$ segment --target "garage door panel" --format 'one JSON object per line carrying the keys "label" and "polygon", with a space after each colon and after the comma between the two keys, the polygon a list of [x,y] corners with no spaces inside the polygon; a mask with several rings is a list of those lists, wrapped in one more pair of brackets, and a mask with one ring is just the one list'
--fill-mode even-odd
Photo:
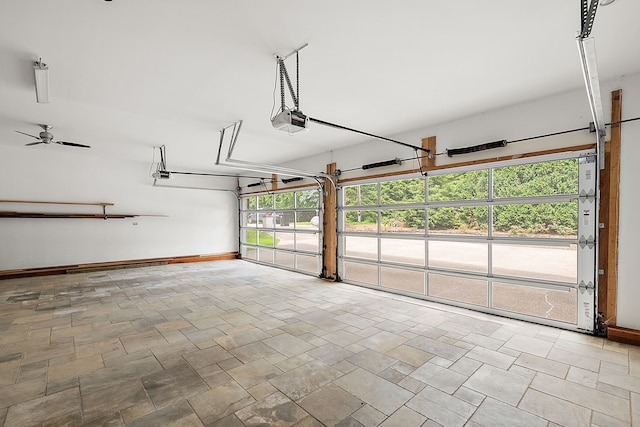
{"label": "garage door panel", "polygon": [[[592,331],[594,326],[596,226],[596,192],[597,176],[593,152],[585,151],[514,160],[492,165],[467,166],[467,171],[436,171],[430,176],[403,180],[382,178],[376,183],[339,187],[339,267],[343,279],[352,283],[378,286],[393,291],[418,295],[424,292],[425,298],[467,307],[474,306],[479,310],[575,330]],[[422,196],[423,182],[426,202]]]}

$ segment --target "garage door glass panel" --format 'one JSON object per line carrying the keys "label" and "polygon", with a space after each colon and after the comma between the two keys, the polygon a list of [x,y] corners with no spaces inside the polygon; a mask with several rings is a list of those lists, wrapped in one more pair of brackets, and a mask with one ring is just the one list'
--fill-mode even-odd
{"label": "garage door glass panel", "polygon": [[493,218],[493,230],[494,236],[517,237],[552,238],[577,239],[578,221],[578,201],[558,203],[519,204],[499,205],[494,207]]}
{"label": "garage door glass panel", "polygon": [[261,230],[249,229],[245,229],[244,233],[246,237],[244,243],[255,245],[273,247],[274,245],[274,241],[273,232],[269,232]]}
{"label": "garage door glass panel", "polygon": [[364,185],[347,186],[343,187],[344,199],[344,206],[355,206],[378,205],[378,184],[362,184]]}
{"label": "garage door glass panel", "polygon": [[380,229],[382,232],[405,233],[411,233],[424,234],[425,214],[424,209],[405,209],[397,210],[382,210],[380,216]]}
{"label": "garage door glass panel", "polygon": [[275,233],[275,237],[274,244],[276,248],[281,249],[286,249],[295,250],[295,233],[281,232],[279,231]]}
{"label": "garage door glass panel", "polygon": [[274,206],[274,199],[273,194],[269,194],[267,195],[261,195],[257,197],[258,201],[257,203],[258,207],[257,208],[261,210],[267,209],[271,210]]}
{"label": "garage door glass panel", "polygon": [[[321,253],[320,239],[322,235],[321,210],[320,190],[306,189],[299,191],[284,191],[260,195],[242,196],[240,202],[240,236],[242,258],[308,273],[319,274],[321,267],[319,261]],[[298,251],[302,257],[297,258]]]}
{"label": "garage door glass panel", "polygon": [[381,244],[381,261],[421,266],[425,266],[425,243],[423,239],[418,240],[400,239],[383,238],[380,240]]}
{"label": "garage door glass panel", "polygon": [[571,244],[559,246],[520,245],[514,244],[499,244],[493,243],[493,274],[503,276],[518,277],[548,281],[564,282],[573,284],[577,282],[577,245]]}
{"label": "garage door glass panel", "polygon": [[295,213],[295,217],[296,221],[295,226],[296,229],[311,230],[318,230],[318,226],[319,216],[318,211],[299,211]]}
{"label": "garage door glass panel", "polygon": [[380,183],[380,204],[383,205],[417,203],[423,203],[425,200],[425,181],[421,178],[417,178],[415,179],[402,180],[383,182]]}
{"label": "garage door glass panel", "polygon": [[284,267],[293,269],[295,266],[295,254],[293,253],[281,251],[275,251],[275,264]]}
{"label": "garage door glass panel", "polygon": [[242,246],[241,250],[242,256],[243,258],[253,260],[257,260],[257,248],[253,247]]}
{"label": "garage door glass panel", "polygon": [[351,211],[352,210],[344,212],[344,222],[346,231],[373,232],[378,232],[378,212],[374,210],[363,210]]}
{"label": "garage door glass panel", "polygon": [[257,209],[257,197],[255,196],[251,196],[241,199],[244,201],[242,205],[244,209],[255,210]]}
{"label": "garage door glass panel", "polygon": [[300,233],[296,233],[296,250],[308,252],[318,253],[320,249],[319,243],[319,239],[317,234]]}
{"label": "garage door glass panel", "polygon": [[273,264],[274,262],[274,252],[272,249],[258,248],[258,260],[265,263]]}
{"label": "garage door glass panel", "polygon": [[296,256],[296,269],[307,272],[312,273],[316,273],[319,269],[319,257],[315,256],[311,256],[303,255],[298,253]]}
{"label": "garage door glass panel", "polygon": [[571,288],[564,290],[551,289],[494,282],[492,286],[492,299],[494,308],[513,312],[526,314],[540,318],[556,320],[561,322],[576,323],[577,316],[576,312],[577,308],[577,293],[575,289]]}
{"label": "garage door glass panel", "polygon": [[381,282],[381,286],[398,290],[424,295],[424,272],[387,267],[381,267],[380,272]]}
{"label": "garage door glass panel", "polygon": [[488,273],[488,243],[465,242],[445,241],[430,240],[428,243],[429,268],[468,271],[482,273]]}
{"label": "garage door glass panel", "polygon": [[479,170],[462,173],[453,173],[441,175],[433,175],[428,177],[428,198],[430,202],[447,201],[478,200],[488,198],[488,170]]}
{"label": "garage door glass panel", "polygon": [[527,197],[559,195],[569,195],[578,193],[578,159],[560,160],[512,166],[495,169],[493,173],[494,190],[494,198],[504,198]]}
{"label": "garage door glass panel", "polygon": [[429,234],[452,235],[472,235],[474,236],[487,235],[488,227],[488,210],[487,206],[465,206],[461,207],[441,207],[428,209],[428,220]]}
{"label": "garage door glass panel", "polygon": [[443,274],[428,273],[428,295],[434,297],[483,306],[488,306],[488,284],[487,280],[475,279]]}
{"label": "garage door glass panel", "polygon": [[255,221],[254,222],[255,214],[250,213],[246,212],[242,212],[240,216],[241,226],[246,227],[254,227],[257,225]]}
{"label": "garage door glass panel", "polygon": [[344,262],[344,277],[348,280],[373,285],[378,285],[378,266],[376,265],[353,262]]}
{"label": "garage door glass panel", "polygon": [[309,208],[316,209],[319,205],[319,192],[315,190],[308,190],[296,192],[296,208],[300,209],[305,208]]}
{"label": "garage door glass panel", "polygon": [[345,255],[351,257],[376,260],[378,259],[378,239],[374,237],[345,236],[344,241],[344,247]]}
{"label": "garage door glass panel", "polygon": [[275,195],[275,209],[294,209],[295,205],[295,195],[291,191],[286,193],[279,193]]}
{"label": "garage door glass panel", "polygon": [[472,304],[479,310],[581,331],[594,331],[596,267],[597,203],[596,197],[597,159],[592,150],[580,152],[551,153],[543,157],[502,160],[493,165],[466,163],[456,172],[442,169],[430,171],[429,176],[400,180],[384,177],[360,186],[341,187],[338,256],[343,279],[358,283],[379,284],[387,290],[416,293],[420,273],[426,274],[427,299],[442,300],[466,307]]}

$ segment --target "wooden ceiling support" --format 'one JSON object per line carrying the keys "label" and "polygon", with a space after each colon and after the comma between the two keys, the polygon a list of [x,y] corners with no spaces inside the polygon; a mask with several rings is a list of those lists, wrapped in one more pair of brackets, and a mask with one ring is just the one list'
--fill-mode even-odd
{"label": "wooden ceiling support", "polygon": [[[605,168],[600,171],[600,194],[599,217],[600,227],[599,232],[598,275],[598,311],[602,316],[601,320],[610,328],[616,326],[618,257],[619,200],[621,132],[621,124],[612,124],[610,141],[605,144]],[[612,91],[612,108],[611,119],[612,123],[620,122],[622,118],[622,95],[621,90]],[[610,338],[615,339],[616,334],[611,334]]]}

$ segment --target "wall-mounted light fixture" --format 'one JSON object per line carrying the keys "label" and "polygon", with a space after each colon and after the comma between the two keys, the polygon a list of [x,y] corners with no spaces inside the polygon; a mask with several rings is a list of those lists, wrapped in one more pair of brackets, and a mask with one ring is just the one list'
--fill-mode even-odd
{"label": "wall-mounted light fixture", "polygon": [[35,62],[33,66],[35,74],[35,80],[37,103],[49,103],[49,70],[47,65],[42,62],[41,58]]}
{"label": "wall-mounted light fixture", "polygon": [[364,170],[381,167],[393,165],[400,165],[402,164],[402,160],[398,158],[395,158],[395,159],[374,163],[363,165],[362,168]]}

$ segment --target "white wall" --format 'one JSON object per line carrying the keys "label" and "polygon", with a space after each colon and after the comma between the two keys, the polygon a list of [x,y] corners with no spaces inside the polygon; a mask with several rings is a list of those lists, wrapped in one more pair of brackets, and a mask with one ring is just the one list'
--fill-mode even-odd
{"label": "white wall", "polygon": [[[153,181],[148,175],[152,156],[149,149],[149,163],[116,158],[94,148],[89,150],[59,146],[45,146],[25,147],[2,146],[0,154],[0,199],[91,202],[112,202],[116,206],[106,208],[108,213],[167,215],[168,217],[140,217],[129,219],[98,220],[94,219],[0,219],[0,270],[40,267],[158,257],[231,252],[237,250],[237,201],[233,193],[190,189],[158,188],[152,186]],[[86,207],[14,204],[1,203],[0,210],[60,212],[100,212],[100,207]],[[163,184],[216,188],[235,188],[236,181],[222,178],[190,179],[178,177]]]}
{"label": "white wall", "polygon": [[[420,145],[422,138],[435,135],[437,139],[437,151],[442,152],[446,148],[457,148],[505,139],[510,141],[527,137],[586,127],[591,120],[585,90],[565,93],[431,127],[408,132],[390,137],[415,145]],[[617,313],[617,325],[640,330],[640,311],[637,307],[640,302],[640,229],[637,224],[640,210],[640,199],[635,191],[640,181],[640,169],[636,164],[640,156],[640,121],[622,125],[622,150],[620,198],[619,271]],[[415,155],[412,150],[391,143],[372,140],[363,144],[299,160],[286,166],[313,171],[324,170],[326,164],[335,161],[338,169],[345,170],[359,168],[364,164],[392,159],[396,157],[407,158]],[[506,148],[456,157],[437,156],[437,164],[545,150],[549,148],[582,144],[595,142],[594,136],[585,131],[510,145]],[[611,118],[611,91],[622,88],[623,92],[623,119],[640,116],[640,73],[600,84],[606,122]],[[375,173],[387,172],[399,170],[398,165],[383,169],[376,169]],[[416,163],[409,161],[401,167],[409,169],[416,167]],[[361,170],[346,173],[343,177],[362,174]]]}

